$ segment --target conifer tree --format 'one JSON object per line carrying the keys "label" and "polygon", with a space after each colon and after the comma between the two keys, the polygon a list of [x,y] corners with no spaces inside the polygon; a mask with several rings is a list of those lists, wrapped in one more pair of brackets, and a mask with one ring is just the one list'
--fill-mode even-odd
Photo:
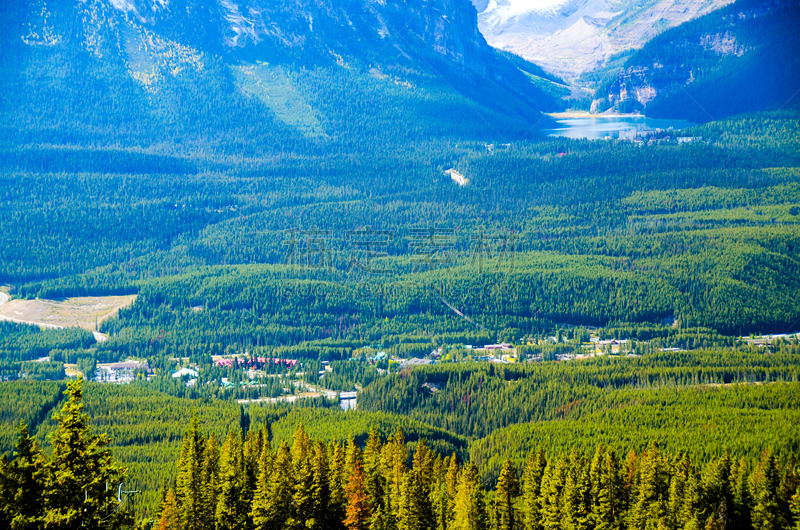
{"label": "conifer tree", "polygon": [[167,493],[159,521],[159,530],[182,530],[183,526],[180,520],[180,514],[178,508],[176,495],[173,489],[169,489]]}
{"label": "conifer tree", "polygon": [[344,524],[347,530],[368,530],[371,522],[370,500],[366,491],[364,472],[363,465],[359,458],[354,464],[353,471],[349,479],[346,490],[347,502],[346,513]]}
{"label": "conifer tree", "polygon": [[421,439],[417,445],[414,457],[414,464],[411,471],[404,473],[397,515],[398,528],[402,530],[413,530],[435,528],[435,518],[431,501],[431,480],[433,472],[433,460],[425,439]]}
{"label": "conifer tree", "polygon": [[398,511],[397,516],[398,526],[398,530],[420,530],[422,526],[419,515],[419,510],[417,492],[415,477],[415,471],[404,474],[401,486],[401,493],[398,504]]}
{"label": "conifer tree", "polygon": [[241,439],[239,433],[231,431],[223,444],[220,456],[218,485],[219,484],[217,505],[215,515],[215,530],[236,530],[244,527],[249,509],[249,504],[243,494],[246,487],[246,479],[243,462],[243,455]]}
{"label": "conifer tree", "polygon": [[638,488],[638,494],[629,514],[629,529],[636,530],[648,528],[653,524],[659,524],[666,516],[666,503],[668,499],[668,487],[665,479],[664,466],[660,452],[653,443],[642,455],[639,471]]}
{"label": "conifer tree", "polygon": [[392,472],[394,476],[393,480],[396,484],[399,492],[399,488],[402,481],[402,477],[408,469],[408,459],[409,457],[405,437],[402,429],[399,425],[394,436],[392,452]]}
{"label": "conifer tree", "polygon": [[639,475],[638,471],[639,461],[635,451],[631,450],[626,457],[623,472],[623,502],[626,509],[632,504],[634,503],[638,495],[638,479]]}
{"label": "conifer tree", "polygon": [[678,524],[683,524],[685,528],[694,529],[698,529],[703,527],[702,516],[703,496],[702,483],[698,469],[686,458],[689,463],[687,468],[684,492],[683,504],[676,519]]}
{"label": "conifer tree", "polygon": [[345,472],[345,477],[346,481],[344,485],[347,486],[350,476],[354,473],[356,462],[362,461],[362,467],[363,465],[362,454],[359,446],[356,442],[354,437],[351,435],[348,439],[346,445]]}
{"label": "conifer tree", "polygon": [[293,490],[292,475],[292,462],[290,449],[284,441],[279,448],[275,457],[269,484],[269,491],[265,501],[266,505],[258,518],[253,517],[256,530],[280,529],[284,528],[291,514],[291,507]]}
{"label": "conifer tree", "polygon": [[589,508],[590,496],[589,471],[584,456],[574,447],[569,454],[568,467],[561,497],[561,507],[562,527],[566,530],[583,530],[589,526]]}
{"label": "conifer tree", "polygon": [[407,470],[408,452],[405,443],[405,438],[401,427],[399,425],[395,434],[391,436],[384,448],[382,458],[385,473],[387,478],[385,510],[390,522],[397,520],[399,516],[399,508],[401,496],[401,490],[403,478]]}
{"label": "conifer tree", "polygon": [[447,530],[452,526],[454,517],[454,501],[457,495],[459,476],[461,470],[455,452],[449,457],[446,475],[443,483],[442,504],[442,509],[440,530]]}
{"label": "conifer tree", "polygon": [[368,439],[363,453],[364,465],[365,471],[376,469],[380,464],[381,449],[382,445],[379,433],[374,423],[370,427],[368,435]]}
{"label": "conifer tree", "polygon": [[793,530],[800,530],[800,486],[799,484],[792,498],[791,503],[791,511],[794,522]]}
{"label": "conifer tree", "polygon": [[19,529],[33,529],[41,527],[43,514],[43,486],[46,482],[46,460],[36,440],[30,436],[25,422],[20,420],[18,444],[14,452],[14,460],[9,463],[4,454],[0,466],[0,523],[4,528]]}
{"label": "conifer tree", "polygon": [[263,444],[263,436],[261,430],[256,433],[252,430],[248,430],[243,443],[242,454],[243,452],[243,466],[245,478],[245,482],[242,496],[244,501],[249,505],[252,501],[256,486],[258,475],[259,462]]}
{"label": "conifer tree", "polygon": [[547,463],[543,449],[539,447],[539,450],[531,450],[527,460],[523,476],[523,498],[524,524],[526,530],[541,530],[541,519],[540,496],[543,477]]}
{"label": "conifer tree", "polygon": [[196,411],[194,411],[190,427],[184,434],[176,480],[177,488],[176,494],[182,526],[186,530],[202,530],[207,522],[203,516],[206,507],[203,496],[204,491],[202,471],[203,457],[203,438],[200,432]]}
{"label": "conifer tree", "polygon": [[704,502],[704,507],[703,511],[707,514],[706,525],[716,528],[726,528],[729,523],[729,516],[733,503],[733,495],[731,489],[731,464],[730,455],[726,452],[722,458],[710,462],[706,467],[706,471],[703,482]]}
{"label": "conifer tree", "polygon": [[331,529],[335,523],[331,520],[330,507],[330,496],[329,468],[327,455],[325,447],[322,442],[317,442],[314,447],[311,466],[312,472],[312,490],[311,495],[312,501],[310,522],[306,528]]}
{"label": "conifer tree", "polygon": [[250,516],[257,530],[261,530],[263,526],[268,520],[268,512],[270,488],[270,478],[273,470],[272,465],[273,455],[268,441],[262,449],[259,461],[259,474],[251,506]]}
{"label": "conifer tree", "polygon": [[452,508],[451,497],[448,496],[447,488],[447,484],[445,480],[439,480],[434,486],[431,497],[435,519],[435,528],[438,530],[447,530],[450,526]]}
{"label": "conifer tree", "polygon": [[201,495],[202,503],[197,515],[201,521],[203,528],[212,528],[214,525],[215,515],[218,497],[219,461],[219,449],[216,434],[212,432],[205,444],[203,455],[201,486]]}
{"label": "conifer tree", "polygon": [[292,452],[292,460],[296,463],[306,458],[309,450],[310,440],[308,435],[305,430],[303,422],[299,422],[293,435]]}
{"label": "conifer tree", "polygon": [[44,489],[44,500],[45,514],[43,527],[69,530],[81,528],[119,528],[132,522],[129,514],[118,509],[115,486],[123,481],[125,471],[113,463],[111,454],[107,447],[109,440],[105,434],[93,436],[82,400],[82,378],[68,383],[65,393],[69,398],[54,418],[60,425],[51,436],[53,454],[47,465],[47,482]]}
{"label": "conifer tree", "polygon": [[379,505],[385,508],[381,511],[383,517],[386,515],[386,508],[383,504],[386,497],[386,480],[382,470],[381,460],[382,454],[381,450],[382,446],[380,436],[374,424],[370,428],[368,440],[363,455],[366,488],[372,504],[370,509],[374,512]]}
{"label": "conifer tree", "polygon": [[294,460],[294,469],[293,473],[294,483],[290,513],[290,517],[287,523],[287,528],[291,530],[298,530],[309,527],[315,527],[315,521],[313,521],[313,508],[312,487],[314,478],[310,460],[309,458],[304,458],[300,460]]}
{"label": "conifer tree", "polygon": [[666,527],[672,530],[676,530],[683,527],[683,524],[679,518],[686,498],[687,488],[687,481],[690,463],[687,457],[684,454],[681,459],[675,462],[669,484],[669,495],[667,505],[668,515],[668,523]]}
{"label": "conifer tree", "polygon": [[623,484],[620,474],[620,462],[614,450],[606,450],[602,447],[598,447],[592,462],[591,475],[591,506],[592,522],[596,530],[612,530],[620,528],[623,508],[621,502]]}
{"label": "conifer tree", "polygon": [[369,530],[392,530],[390,519],[380,504],[378,507],[372,514],[370,520],[369,526]]}
{"label": "conifer tree", "polygon": [[543,476],[540,495],[541,517],[541,521],[542,527],[546,530],[555,530],[561,528],[561,517],[562,495],[566,479],[567,468],[567,464],[563,457],[550,460]]}
{"label": "conifer tree", "polygon": [[430,485],[430,483],[433,478],[433,467],[434,461],[432,453],[428,447],[426,439],[424,438],[419,440],[415,449],[414,457],[412,467],[420,475],[420,479],[424,482],[426,487]]}
{"label": "conifer tree", "polygon": [[465,465],[461,473],[454,508],[453,530],[487,530],[487,519],[484,488],[476,466],[472,463]]}
{"label": "conifer tree", "polygon": [[779,503],[778,498],[778,490],[780,479],[776,459],[770,451],[766,451],[762,456],[756,471],[751,478],[751,488],[754,504],[752,511],[752,522],[754,527],[759,530],[776,530],[781,527]]}
{"label": "conifer tree", "polygon": [[793,519],[791,502],[794,494],[797,488],[800,484],[796,470],[797,462],[794,455],[790,454],[787,460],[783,466],[783,472],[777,493],[779,509],[779,521],[782,526],[789,527],[792,523]]}
{"label": "conifer tree", "polygon": [[507,459],[502,466],[497,482],[495,498],[495,517],[496,523],[495,528],[498,530],[515,530],[518,523],[518,518],[514,504],[515,500],[520,495],[520,486],[517,476],[516,469],[510,459]]}
{"label": "conifer tree", "polygon": [[9,528],[15,512],[14,506],[15,484],[10,467],[7,454],[3,454],[0,458],[0,528]]}
{"label": "conifer tree", "polygon": [[345,506],[346,502],[345,489],[346,485],[345,468],[345,454],[343,446],[334,440],[329,446],[330,461],[329,462],[329,484],[330,494],[328,523],[331,529],[343,528],[343,521],[345,517]]}
{"label": "conifer tree", "polygon": [[745,529],[751,527],[750,510],[752,503],[749,486],[749,469],[746,461],[743,457],[732,469],[731,476],[731,485],[733,496],[733,508],[731,516],[731,526],[735,529]]}

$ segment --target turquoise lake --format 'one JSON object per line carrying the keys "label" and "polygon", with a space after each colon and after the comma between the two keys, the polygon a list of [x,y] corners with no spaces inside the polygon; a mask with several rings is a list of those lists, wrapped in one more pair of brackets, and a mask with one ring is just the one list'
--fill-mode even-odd
{"label": "turquoise lake", "polygon": [[585,117],[553,118],[559,124],[558,128],[541,130],[547,135],[577,139],[632,138],[637,131],[649,129],[669,129],[680,130],[697,124],[682,120],[653,119],[642,116],[604,116],[602,117]]}

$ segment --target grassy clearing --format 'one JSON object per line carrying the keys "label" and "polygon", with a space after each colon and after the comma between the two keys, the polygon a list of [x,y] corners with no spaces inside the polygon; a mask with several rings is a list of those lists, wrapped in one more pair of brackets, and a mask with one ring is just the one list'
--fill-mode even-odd
{"label": "grassy clearing", "polygon": [[134,302],[136,295],[121,296],[89,297],[69,298],[61,301],[47,300],[12,300],[0,307],[0,319],[26,323],[31,323],[53,328],[74,327],[79,327],[93,332],[97,324],[110,317],[116,315],[119,309],[130,306]]}

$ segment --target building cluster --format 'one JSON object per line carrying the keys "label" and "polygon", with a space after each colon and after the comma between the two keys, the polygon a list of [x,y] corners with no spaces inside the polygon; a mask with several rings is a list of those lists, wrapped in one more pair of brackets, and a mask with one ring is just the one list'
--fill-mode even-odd
{"label": "building cluster", "polygon": [[109,363],[100,363],[96,365],[94,380],[99,382],[116,383],[128,383],[140,378],[148,378],[151,374],[151,370],[147,361],[127,360],[123,362]]}
{"label": "building cluster", "polygon": [[295,359],[268,358],[262,357],[258,357],[241,356],[237,357],[214,358],[215,365],[219,367],[232,367],[235,365],[244,368],[261,368],[269,364],[276,365],[282,365],[288,368],[294,368],[299,362]]}

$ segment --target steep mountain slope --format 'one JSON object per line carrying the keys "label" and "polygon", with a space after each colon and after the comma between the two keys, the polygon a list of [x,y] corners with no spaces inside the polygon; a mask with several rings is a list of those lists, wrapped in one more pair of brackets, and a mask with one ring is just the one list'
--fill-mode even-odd
{"label": "steep mountain slope", "polygon": [[711,11],[730,2],[732,0],[647,0],[643,1],[621,0],[472,0],[479,13],[479,27],[491,45],[516,53],[567,79],[574,79],[582,73],[601,67],[613,54],[629,48],[638,48],[661,31]]}
{"label": "steep mountain slope", "polygon": [[602,110],[610,106],[623,110],[646,109],[648,116],[682,118],[700,122],[714,120],[740,113],[797,106],[800,86],[800,31],[800,4],[795,0],[774,1],[740,0],[734,4],[665,32],[654,39],[627,60],[623,69],[614,80],[598,92],[603,98],[594,103],[595,110]]}
{"label": "steep mountain slope", "polygon": [[1,137],[13,143],[36,141],[60,142],[111,141],[151,143],[154,128],[162,141],[197,140],[233,144],[241,137],[262,137],[261,146],[295,144],[299,146],[325,138],[347,139],[392,135],[410,139],[425,136],[485,136],[512,131],[522,135],[543,118],[537,109],[550,108],[553,99],[536,88],[519,68],[487,44],[477,29],[476,13],[467,0],[414,1],[407,4],[350,0],[342,2],[301,0],[282,4],[265,0],[200,2],[192,0],[39,0],[28,3],[4,3],[0,8],[3,54],[0,65]]}

